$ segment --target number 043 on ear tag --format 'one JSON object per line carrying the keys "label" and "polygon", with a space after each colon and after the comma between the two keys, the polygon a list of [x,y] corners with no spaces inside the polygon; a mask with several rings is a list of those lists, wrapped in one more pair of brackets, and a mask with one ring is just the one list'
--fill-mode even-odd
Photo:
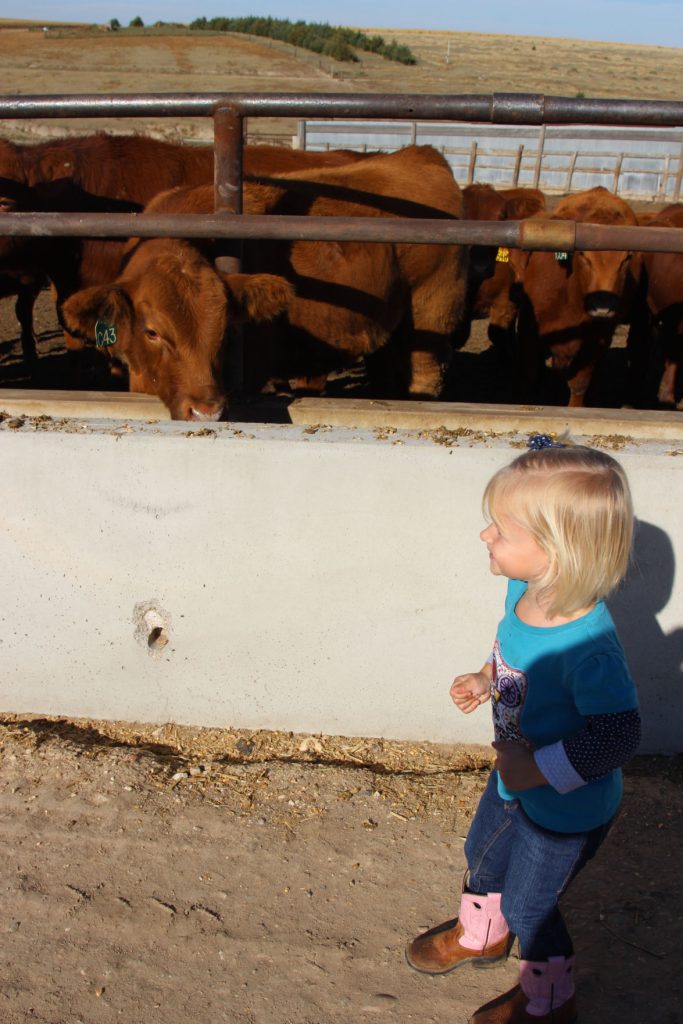
{"label": "number 043 on ear tag", "polygon": [[109,347],[117,343],[117,337],[115,324],[100,320],[95,324],[95,339],[96,347]]}

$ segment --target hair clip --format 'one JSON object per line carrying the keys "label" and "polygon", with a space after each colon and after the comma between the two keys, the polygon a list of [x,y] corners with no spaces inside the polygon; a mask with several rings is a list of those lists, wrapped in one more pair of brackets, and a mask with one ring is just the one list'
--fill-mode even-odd
{"label": "hair clip", "polygon": [[548,434],[534,434],[529,436],[528,441],[528,449],[532,451],[538,451],[547,448],[562,448],[567,447],[563,444],[556,441]]}

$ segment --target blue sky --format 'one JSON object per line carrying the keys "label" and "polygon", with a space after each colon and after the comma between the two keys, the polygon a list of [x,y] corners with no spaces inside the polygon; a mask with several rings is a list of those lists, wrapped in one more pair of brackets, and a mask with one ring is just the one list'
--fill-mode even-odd
{"label": "blue sky", "polygon": [[[396,0],[345,0],[344,4],[329,0],[58,0],[25,0],[19,5],[9,0],[0,0],[0,17],[16,17],[20,9],[22,18],[53,20],[73,20],[105,23],[115,16],[124,26],[138,14],[147,25],[158,20],[188,22],[197,17],[260,15],[365,28],[413,28],[562,37],[683,47],[683,0],[478,0],[472,3],[458,3],[453,0],[425,0],[421,3],[403,4]],[[683,80],[683,54],[681,76]]]}

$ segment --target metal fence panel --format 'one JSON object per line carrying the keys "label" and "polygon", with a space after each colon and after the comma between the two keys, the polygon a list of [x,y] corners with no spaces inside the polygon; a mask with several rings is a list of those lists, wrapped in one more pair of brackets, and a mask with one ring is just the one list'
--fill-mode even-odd
{"label": "metal fence panel", "polygon": [[683,163],[683,128],[652,128],[588,127],[572,125],[508,126],[483,123],[443,123],[408,121],[379,122],[301,121],[295,143],[303,148],[316,150],[338,148],[391,151],[413,143],[431,145],[443,152],[460,184],[464,185],[474,181],[501,187],[536,186],[551,193],[577,191],[601,185],[628,197],[680,201]]}

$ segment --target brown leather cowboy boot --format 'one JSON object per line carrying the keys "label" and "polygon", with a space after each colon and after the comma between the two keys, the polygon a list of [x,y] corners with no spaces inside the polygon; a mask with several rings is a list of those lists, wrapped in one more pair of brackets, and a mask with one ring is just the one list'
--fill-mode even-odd
{"label": "brown leather cowboy boot", "polygon": [[520,983],[512,989],[481,1007],[470,1020],[470,1024],[574,1024],[577,1019],[574,980],[574,958],[550,957],[548,961],[542,962],[520,961]]}
{"label": "brown leather cowboy boot", "polygon": [[500,909],[501,895],[497,893],[479,895],[463,892],[458,918],[444,923],[420,935],[409,944],[406,950],[406,957],[410,966],[421,972],[435,975],[447,973],[466,963],[486,966],[507,958],[514,938],[510,932]]}

